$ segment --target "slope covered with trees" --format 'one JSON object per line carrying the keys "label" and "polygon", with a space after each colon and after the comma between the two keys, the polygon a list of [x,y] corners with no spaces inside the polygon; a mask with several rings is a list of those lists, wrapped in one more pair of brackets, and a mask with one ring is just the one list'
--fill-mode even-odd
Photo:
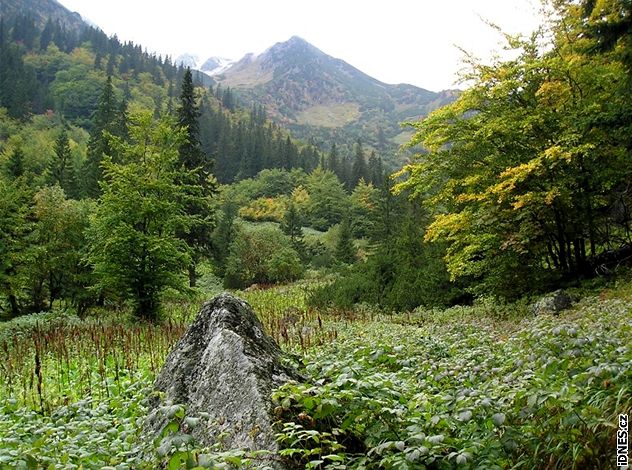
{"label": "slope covered with trees", "polygon": [[[129,298],[123,285],[133,278],[117,283],[112,279],[114,249],[105,239],[114,222],[133,226],[134,236],[175,235],[188,247],[182,253],[173,239],[173,256],[187,260],[189,286],[196,286],[200,263],[212,256],[223,242],[215,240],[216,208],[205,200],[216,193],[217,183],[229,183],[254,177],[264,169],[299,170],[306,176],[319,167],[332,169],[329,181],[335,182],[338,193],[321,192],[321,198],[335,196],[342,200],[360,181],[383,180],[381,159],[373,153],[369,159],[376,167],[369,172],[360,141],[353,155],[338,155],[335,144],[327,155],[312,143],[296,143],[286,131],[269,121],[263,108],[254,104],[249,110],[238,107],[230,88],[214,87],[203,76],[173,65],[169,59],[149,54],[133,43],[123,43],[88,25],[72,26],[58,17],[44,21],[32,12],[24,16],[19,10],[3,12],[0,27],[0,164],[7,203],[3,208],[6,231],[3,238],[4,262],[1,302],[5,316],[49,309],[58,301],[66,302],[82,314],[90,306],[112,300]],[[165,178],[170,171],[180,174],[162,182],[177,185],[182,193],[169,212],[149,211],[117,213],[134,197],[127,193],[135,186],[144,187],[147,199],[161,195],[146,178],[157,171]],[[60,252],[60,262],[38,272],[49,250],[40,233],[65,213],[40,214],[37,203],[49,196],[76,215],[62,223],[79,218],[73,226],[55,233]],[[161,162],[140,159],[138,147],[145,137],[156,153],[171,152],[170,140],[178,140],[178,162]],[[314,203],[321,212],[313,226],[324,229],[343,220],[343,211]],[[135,288],[135,303],[146,297],[154,318],[156,302],[144,287]],[[304,269],[279,264],[278,268],[294,274],[275,274],[274,280],[293,278]],[[132,237],[119,247],[119,268],[125,268],[126,249],[132,250]],[[127,274],[138,281],[154,262]],[[174,219],[168,228],[153,217],[168,214]],[[173,272],[180,271],[181,261],[162,260]],[[160,136],[147,134],[151,125],[164,130]],[[138,136],[140,122],[146,136]],[[185,214],[188,222],[174,220]],[[293,248],[289,260],[296,263]],[[149,112],[153,125],[147,122]]]}

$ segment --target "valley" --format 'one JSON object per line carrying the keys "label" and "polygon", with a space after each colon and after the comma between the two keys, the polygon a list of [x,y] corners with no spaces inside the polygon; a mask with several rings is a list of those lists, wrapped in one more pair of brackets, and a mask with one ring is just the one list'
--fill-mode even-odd
{"label": "valley", "polygon": [[[631,196],[632,10],[628,2],[544,1],[540,29],[529,35],[501,34],[509,56],[465,60],[463,89],[431,91],[413,84],[387,84],[353,66],[355,57],[335,58],[298,35],[262,45],[266,20],[251,26],[241,15],[223,16],[225,4],[204,11],[209,25],[234,24],[234,41],[252,33],[254,53],[231,59],[213,56],[222,44],[202,44],[209,54],[170,56],[101,29],[55,0],[3,0],[0,11],[0,469],[196,469],[208,468],[313,469],[612,469],[626,454],[616,443],[620,417],[632,412],[632,203]],[[414,60],[432,44],[400,44]],[[420,75],[439,73],[440,63],[419,62]],[[157,19],[166,7],[156,3],[146,7]],[[166,31],[176,40],[176,9]],[[368,26],[349,17],[345,23],[359,31]],[[161,29],[146,17],[137,29]],[[457,27],[456,11],[444,28]],[[389,58],[374,50],[376,64]]]}

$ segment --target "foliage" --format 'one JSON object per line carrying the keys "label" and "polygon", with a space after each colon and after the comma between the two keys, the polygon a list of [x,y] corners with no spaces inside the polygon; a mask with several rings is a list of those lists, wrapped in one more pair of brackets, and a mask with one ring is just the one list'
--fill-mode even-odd
{"label": "foliage", "polygon": [[632,407],[630,390],[632,358],[628,338],[630,331],[630,300],[599,301],[595,298],[583,302],[576,311],[559,317],[546,316],[510,323],[485,313],[485,307],[451,309],[432,321],[435,312],[392,317],[392,321],[360,322],[347,327],[336,342],[309,351],[304,361],[308,383],[286,385],[273,394],[281,420],[278,438],[295,464],[326,468],[452,468],[459,465],[468,468],[607,468],[612,454],[612,437],[618,414]]}
{"label": "foliage", "polygon": [[85,290],[92,282],[92,275],[83,262],[87,242],[85,233],[89,223],[89,217],[94,211],[94,204],[91,200],[78,201],[66,198],[64,191],[58,186],[41,188],[34,196],[33,214],[35,221],[32,232],[29,237],[29,263],[27,267],[29,282],[27,286],[30,299],[30,310],[35,312],[52,308],[55,300],[63,298],[69,300],[80,315],[91,300]]}
{"label": "foliage", "polygon": [[258,228],[247,228],[242,225],[238,230],[230,246],[230,253],[227,260],[224,281],[227,287],[242,288],[254,283],[265,284],[282,281],[288,281],[297,279],[301,276],[303,269],[300,258],[291,245],[291,240],[276,227],[263,226]]}
{"label": "foliage", "polygon": [[273,197],[263,197],[250,201],[247,205],[243,206],[239,209],[239,216],[247,220],[256,221],[269,221],[280,222],[282,221],[286,210],[287,202],[285,198],[281,197],[271,198]]}
{"label": "foliage", "polygon": [[[304,384],[290,383],[274,393],[281,453],[288,462],[318,468],[413,468],[430,467],[515,468],[606,468],[611,454],[611,438],[618,413],[632,409],[630,341],[629,276],[607,285],[593,286],[598,296],[586,298],[575,308],[558,316],[527,317],[524,304],[501,305],[488,300],[471,307],[454,307],[445,311],[420,309],[408,314],[384,314],[362,307],[342,318],[339,314],[305,308],[305,292],[311,287],[306,283],[241,293],[254,307],[267,330],[289,350],[302,353]],[[189,437],[190,427],[200,425],[205,416],[192,416],[180,405],[165,403],[162,409],[173,423],[155,443],[139,440],[151,384],[166,354],[185,328],[185,323],[123,324],[119,316],[82,321],[62,311],[22,317],[0,327],[0,404],[0,466],[82,466],[87,469],[111,466],[122,468],[157,468],[162,466],[260,465],[268,456],[215,446],[204,450]],[[40,356],[40,372],[35,371],[36,355]],[[179,306],[170,318],[183,315]]]}
{"label": "foliage", "polygon": [[[313,290],[309,299],[310,305],[320,308],[331,307],[349,309],[358,303],[370,303],[389,310],[410,310],[420,305],[431,306],[447,306],[471,300],[459,284],[451,282],[443,260],[444,250],[440,244],[430,244],[423,241],[425,218],[424,212],[415,202],[408,202],[403,195],[394,196],[388,189],[376,190],[370,185],[360,183],[352,193],[352,222],[357,230],[361,228],[369,236],[372,243],[365,259],[340,273],[339,277],[330,284]],[[343,240],[350,237],[344,234],[342,224],[336,235],[336,260],[353,261],[351,257],[359,250]]]}
{"label": "foliage", "polygon": [[378,199],[381,195],[377,189],[370,183],[367,184],[362,178],[356,186],[350,196],[350,207],[352,223],[352,229],[353,235],[357,238],[364,238],[369,236],[374,232],[375,217],[378,210]]}
{"label": "foliage", "polygon": [[[516,59],[484,65],[470,59],[471,72],[466,76],[474,83],[457,101],[412,126],[417,130],[409,145],[423,144],[428,151],[399,173],[408,178],[397,187],[408,190],[432,211],[432,220],[425,235],[426,240],[446,242],[446,263],[453,279],[464,279],[478,291],[515,298],[546,284],[553,278],[591,275],[599,253],[630,243],[628,182],[632,177],[629,164],[629,78],[616,52],[588,53],[595,44],[586,33],[579,7],[573,2],[553,2],[557,12],[550,21],[548,33],[524,40],[508,37],[508,44],[519,53]],[[602,2],[599,16],[608,22],[611,13],[617,17],[616,2]]]}
{"label": "foliage", "polygon": [[167,119],[154,124],[149,114],[135,116],[130,130],[131,144],[121,144],[124,163],[117,164],[108,159],[104,164],[105,179],[102,183],[102,193],[90,231],[90,249],[89,258],[97,278],[97,288],[132,301],[137,317],[155,319],[159,308],[161,292],[168,287],[182,290],[182,272],[191,260],[186,244],[176,237],[177,230],[189,226],[189,218],[184,212],[184,200],[188,190],[179,183],[182,170],[177,168],[178,147],[182,139],[182,132],[173,128]]}
{"label": "foliage", "polygon": [[337,178],[332,172],[318,168],[312,172],[306,180],[305,187],[309,195],[306,210],[309,225],[318,230],[325,230],[331,226],[341,221],[348,207],[348,198],[342,185]]}

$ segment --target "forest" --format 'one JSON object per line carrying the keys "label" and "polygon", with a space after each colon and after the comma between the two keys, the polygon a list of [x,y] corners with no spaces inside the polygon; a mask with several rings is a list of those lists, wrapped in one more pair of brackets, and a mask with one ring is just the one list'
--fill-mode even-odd
{"label": "forest", "polygon": [[[547,19],[531,37],[503,35],[513,58],[484,62],[466,55],[464,89],[454,101],[417,122],[401,123],[414,132],[401,155],[415,154],[399,167],[366,142],[301,141],[269,117],[261,104],[244,102],[236,90],[216,84],[213,79],[89,26],[77,30],[26,15],[0,16],[0,406],[0,468],[261,468],[262,456],[244,449],[201,448],[186,432],[201,419],[178,409],[169,416],[171,431],[152,443],[139,438],[152,384],[168,352],[189,325],[202,302],[227,289],[251,303],[266,330],[293,359],[306,381],[286,384],[274,392],[280,460],[291,468],[337,469],[350,468],[614,468],[616,416],[632,411],[632,87],[632,6],[628,0],[553,0],[543,3]],[[532,305],[540,296],[563,288],[575,305],[558,315],[533,315]]]}

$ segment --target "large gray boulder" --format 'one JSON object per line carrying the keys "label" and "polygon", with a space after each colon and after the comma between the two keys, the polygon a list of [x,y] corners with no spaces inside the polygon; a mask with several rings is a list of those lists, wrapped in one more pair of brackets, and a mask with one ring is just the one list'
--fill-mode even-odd
{"label": "large gray boulder", "polygon": [[562,290],[557,290],[541,298],[531,305],[531,310],[534,315],[551,314],[556,315],[560,312],[572,306],[574,299],[566,292]]}
{"label": "large gray boulder", "polygon": [[[215,444],[221,433],[221,443],[228,449],[270,450],[274,452],[278,449],[274,436],[271,396],[273,389],[290,380],[299,378],[296,372],[282,364],[283,353],[273,339],[266,335],[252,308],[245,302],[225,292],[203,305],[193,323],[171,351],[155,383],[155,389],[165,393],[167,402],[185,405],[187,416],[205,416],[190,433],[201,446]],[[161,403],[155,400],[145,426],[145,435],[149,438],[158,437],[168,420],[161,410]],[[277,468],[283,468],[274,458],[268,465]]]}

